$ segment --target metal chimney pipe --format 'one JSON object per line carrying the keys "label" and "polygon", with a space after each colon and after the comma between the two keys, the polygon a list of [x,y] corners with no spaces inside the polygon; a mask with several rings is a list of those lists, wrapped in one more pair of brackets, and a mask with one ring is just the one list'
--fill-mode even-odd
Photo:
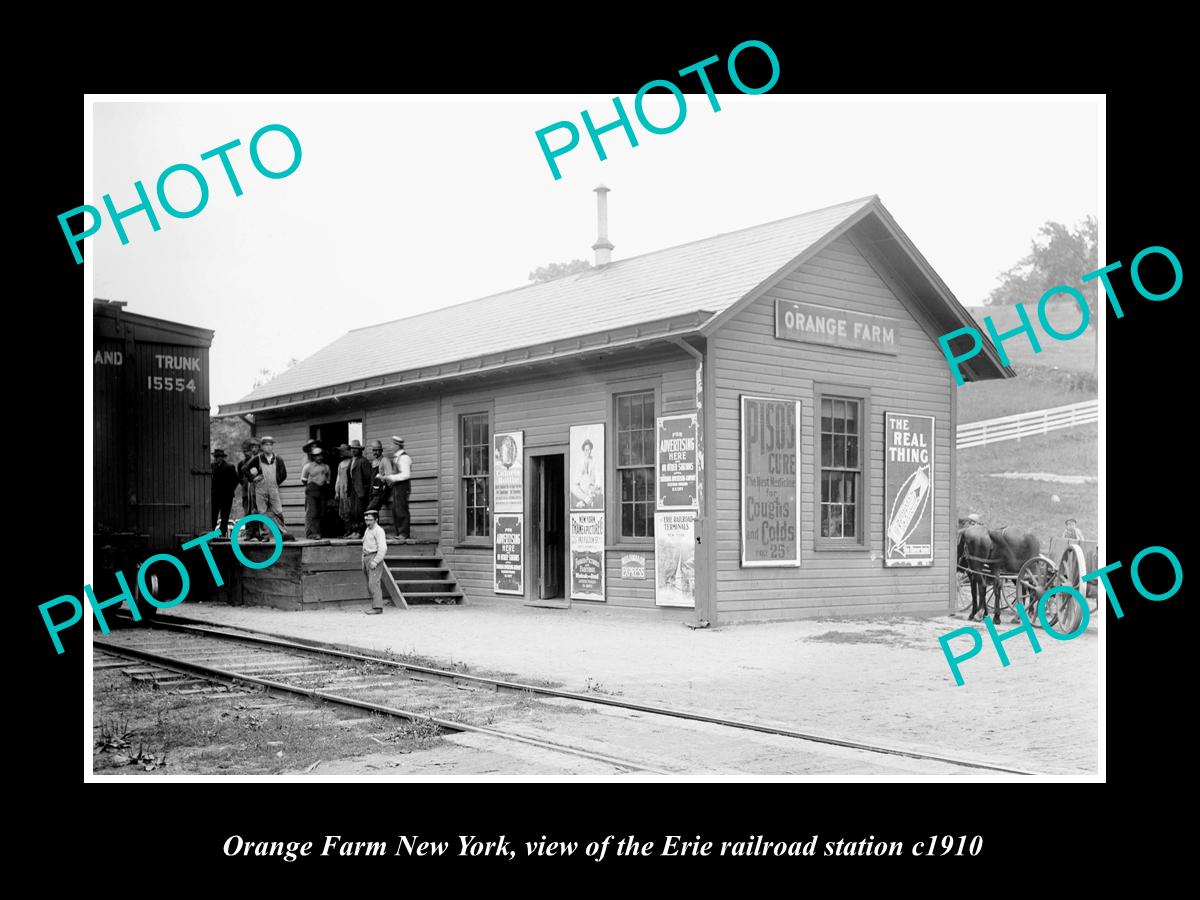
{"label": "metal chimney pipe", "polygon": [[614,247],[608,238],[607,203],[607,193],[611,190],[602,184],[593,190],[597,193],[598,211],[598,237],[596,243],[591,246],[596,253],[596,267],[605,265],[611,262],[611,254]]}

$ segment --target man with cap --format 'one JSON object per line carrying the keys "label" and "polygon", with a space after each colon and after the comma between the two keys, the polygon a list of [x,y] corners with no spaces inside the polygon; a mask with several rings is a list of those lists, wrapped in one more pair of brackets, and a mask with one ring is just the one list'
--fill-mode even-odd
{"label": "man with cap", "polygon": [[[242,442],[243,459],[237,463],[237,472],[241,486],[242,496],[242,517],[248,516],[257,512],[253,478],[248,472],[250,461],[260,453],[260,445],[257,439],[252,438]],[[258,535],[261,523],[254,521],[245,526],[244,533],[247,539],[253,539]]]}
{"label": "man with cap", "polygon": [[305,490],[305,537],[309,539],[321,539],[321,519],[324,509],[324,499],[331,477],[330,468],[324,461],[323,448],[314,442],[308,445],[309,460],[301,469],[301,482]]}
{"label": "man with cap", "polygon": [[351,454],[347,471],[347,494],[349,538],[358,538],[363,530],[363,514],[372,491],[373,469],[368,460],[363,457],[363,447],[361,441],[355,439],[350,442],[349,449]]}
{"label": "man with cap", "polygon": [[392,442],[397,448],[393,460],[396,472],[385,477],[386,482],[393,487],[393,513],[397,538],[404,540],[410,540],[409,498],[411,485],[411,458],[404,449],[404,440],[398,436],[392,436]]}
{"label": "man with cap", "polygon": [[255,498],[259,513],[275,519],[283,535],[289,534],[284,521],[279,488],[286,481],[287,471],[283,459],[275,454],[273,437],[266,436],[261,439],[262,452],[253,458],[248,465],[248,470],[255,484]]}
{"label": "man with cap", "polygon": [[371,608],[363,612],[367,614],[382,614],[383,608],[381,582],[387,549],[386,533],[378,523],[378,512],[374,509],[367,509],[364,514],[365,518],[364,535],[362,541],[362,568],[371,599]]}
{"label": "man with cap", "polygon": [[1082,531],[1078,527],[1077,520],[1073,517],[1066,520],[1063,537],[1069,544],[1082,542],[1084,538]]}
{"label": "man with cap", "polygon": [[237,469],[226,460],[226,452],[221,448],[216,448],[213,452],[211,496],[214,529],[219,529],[220,536],[227,536],[229,529],[229,521],[233,498],[239,483],[239,475]]}
{"label": "man with cap", "polygon": [[382,442],[377,439],[371,443],[372,491],[367,507],[379,512],[391,497],[392,490],[388,480],[389,476],[396,474],[395,466],[392,458],[384,455]]}

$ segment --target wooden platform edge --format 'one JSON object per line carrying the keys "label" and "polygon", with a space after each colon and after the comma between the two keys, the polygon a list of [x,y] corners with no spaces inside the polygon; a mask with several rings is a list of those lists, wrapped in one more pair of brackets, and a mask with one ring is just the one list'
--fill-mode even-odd
{"label": "wooden platform edge", "polygon": [[386,564],[383,567],[383,572],[382,579],[391,598],[394,605],[402,609],[408,609],[408,605],[393,576]]}

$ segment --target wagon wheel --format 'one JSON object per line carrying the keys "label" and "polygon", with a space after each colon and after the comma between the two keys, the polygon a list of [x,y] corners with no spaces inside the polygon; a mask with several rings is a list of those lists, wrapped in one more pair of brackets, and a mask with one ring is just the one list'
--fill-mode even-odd
{"label": "wagon wheel", "polygon": [[969,614],[972,603],[972,593],[970,579],[970,573],[968,569],[960,565],[957,569],[956,613],[965,615]]}
{"label": "wagon wheel", "polygon": [[[1086,566],[1081,549],[1076,545],[1069,545],[1062,557],[1056,583],[1072,587],[1082,595],[1084,589],[1080,580]],[[1082,621],[1083,611],[1078,601],[1069,594],[1059,594],[1054,599],[1059,601],[1058,615],[1060,630],[1072,633]]]}
{"label": "wagon wheel", "polygon": [[[1044,556],[1039,555],[1026,561],[1018,573],[1016,581],[1020,601],[1024,603],[1028,616],[1032,622],[1036,622],[1038,602],[1045,591],[1059,583],[1057,569],[1051,560]],[[1057,623],[1064,601],[1070,604],[1071,598],[1057,593],[1047,601],[1045,612],[1046,621],[1052,626]]]}

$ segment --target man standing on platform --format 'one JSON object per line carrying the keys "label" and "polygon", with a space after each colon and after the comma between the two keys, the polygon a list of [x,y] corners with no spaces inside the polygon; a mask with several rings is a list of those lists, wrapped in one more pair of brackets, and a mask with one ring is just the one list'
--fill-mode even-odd
{"label": "man standing on platform", "polygon": [[367,505],[369,509],[375,509],[378,513],[391,497],[392,490],[387,478],[395,473],[395,467],[392,458],[384,455],[382,442],[378,439],[373,441],[371,446],[372,458],[371,462],[372,470],[372,492]]}
{"label": "man standing on platform", "polygon": [[321,519],[324,511],[326,490],[330,480],[330,468],[324,461],[323,448],[314,444],[310,450],[310,461],[305,463],[301,471],[301,481],[305,489],[305,537],[309,539],[321,539]]}
{"label": "man standing on platform", "polygon": [[268,436],[261,439],[262,452],[251,460],[248,469],[254,481],[256,503],[260,514],[267,515],[275,519],[285,537],[289,534],[284,521],[279,488],[286,481],[287,471],[283,459],[274,453],[275,440]]}
{"label": "man standing on platform", "polygon": [[393,486],[393,514],[397,538],[410,541],[410,525],[409,500],[411,485],[411,472],[412,460],[405,450],[403,439],[398,436],[392,436],[392,442],[397,448],[394,457],[395,473],[386,477],[387,483]]}
{"label": "man standing on platform", "polygon": [[337,505],[338,513],[343,525],[343,534],[348,535],[354,530],[349,519],[349,501],[347,496],[348,482],[348,471],[350,463],[350,446],[344,443],[337,448],[337,468],[334,480],[334,495]]}
{"label": "man standing on platform", "polygon": [[239,483],[238,470],[226,460],[226,454],[223,449],[218,448],[213,451],[212,479],[211,494],[214,530],[219,528],[219,535],[223,537],[229,533],[229,521],[233,498]]}
{"label": "man standing on platform", "polygon": [[[242,496],[242,518],[257,513],[253,476],[249,474],[250,461],[260,453],[260,445],[257,439],[251,438],[242,443],[243,459],[237,463],[237,472],[241,486]],[[247,539],[255,539],[259,533],[261,524],[256,521],[246,525],[243,532]]]}
{"label": "man standing on platform", "polygon": [[387,549],[386,536],[382,527],[378,525],[376,509],[367,509],[365,513],[365,526],[362,544],[362,568],[371,599],[371,608],[363,612],[367,614],[382,614],[383,608],[381,582]]}
{"label": "man standing on platform", "polygon": [[349,442],[351,456],[347,472],[347,494],[350,538],[358,538],[363,531],[363,515],[372,492],[372,484],[373,470],[369,462],[363,456],[363,447],[360,441],[356,439]]}

